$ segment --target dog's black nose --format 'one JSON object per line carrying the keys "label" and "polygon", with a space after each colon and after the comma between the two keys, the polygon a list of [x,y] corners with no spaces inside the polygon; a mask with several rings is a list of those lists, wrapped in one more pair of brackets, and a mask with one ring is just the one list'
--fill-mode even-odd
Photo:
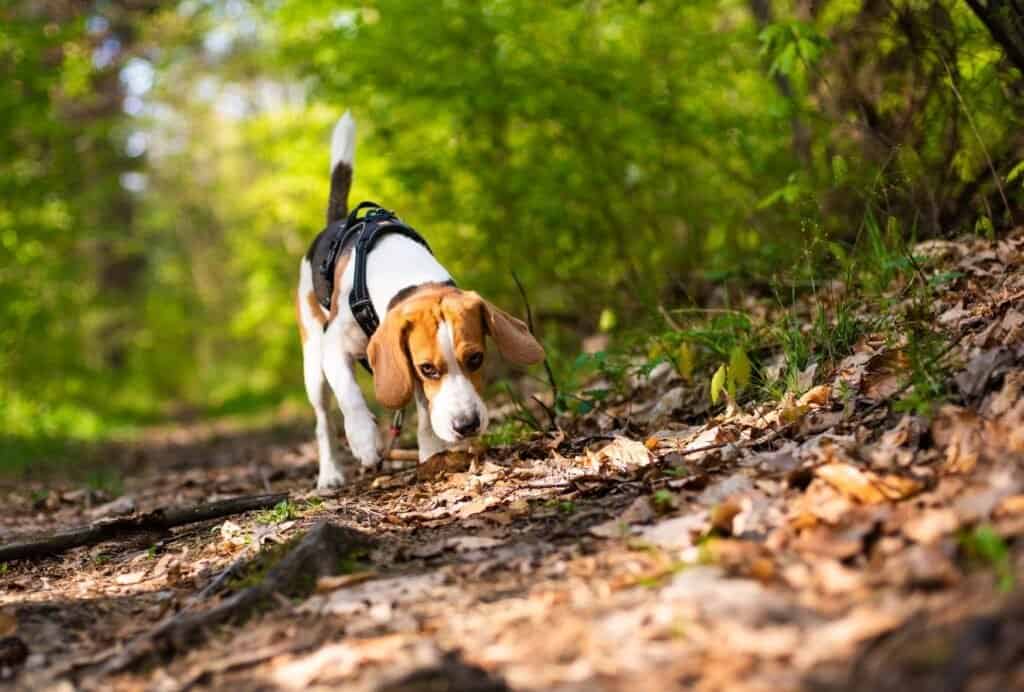
{"label": "dog's black nose", "polygon": [[473,435],[478,432],[480,425],[480,419],[478,414],[474,413],[468,416],[457,418],[453,423],[454,430],[460,435],[464,437]]}

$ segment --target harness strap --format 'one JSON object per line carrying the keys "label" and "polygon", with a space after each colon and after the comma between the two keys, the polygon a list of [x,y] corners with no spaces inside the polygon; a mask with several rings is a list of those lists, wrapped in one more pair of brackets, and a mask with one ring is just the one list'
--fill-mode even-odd
{"label": "harness strap", "polygon": [[[355,207],[343,223],[336,223],[328,249],[319,269],[322,278],[329,290],[320,300],[325,309],[330,309],[333,292],[334,270],[338,257],[346,246],[353,242],[353,284],[349,297],[349,306],[354,318],[369,339],[380,325],[380,318],[372,303],[367,283],[367,259],[377,242],[386,235],[393,234],[402,235],[424,246],[431,253],[428,242],[412,228],[404,223],[392,212],[371,201],[364,201]],[[367,361],[364,357],[360,362],[367,371],[371,371]],[[359,212],[369,210],[360,219]]]}

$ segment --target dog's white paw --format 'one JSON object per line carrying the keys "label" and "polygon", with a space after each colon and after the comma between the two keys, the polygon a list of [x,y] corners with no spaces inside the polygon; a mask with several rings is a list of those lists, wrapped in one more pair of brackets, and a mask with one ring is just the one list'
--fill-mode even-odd
{"label": "dog's white paw", "polygon": [[317,485],[317,490],[325,490],[339,488],[345,484],[345,477],[343,472],[335,463],[321,464]]}
{"label": "dog's white paw", "polygon": [[346,426],[346,435],[351,451],[364,469],[377,467],[380,459],[379,448],[379,434],[376,426],[372,421],[358,425]]}

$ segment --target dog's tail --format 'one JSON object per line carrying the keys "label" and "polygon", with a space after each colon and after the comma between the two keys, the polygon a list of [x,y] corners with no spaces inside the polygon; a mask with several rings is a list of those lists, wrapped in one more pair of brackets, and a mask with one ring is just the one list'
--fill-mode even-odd
{"label": "dog's tail", "polygon": [[348,199],[354,167],[356,125],[351,113],[346,111],[336,124],[331,138],[330,189],[326,218],[328,225],[338,220],[345,218],[348,212]]}

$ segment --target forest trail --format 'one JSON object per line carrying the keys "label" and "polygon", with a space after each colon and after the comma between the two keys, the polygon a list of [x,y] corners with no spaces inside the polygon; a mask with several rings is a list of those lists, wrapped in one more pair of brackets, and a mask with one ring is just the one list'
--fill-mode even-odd
{"label": "forest trail", "polygon": [[[396,470],[357,481],[335,495],[316,496],[313,433],[305,426],[252,433],[197,425],[121,450],[125,479],[120,505],[89,490],[64,487],[41,493],[6,483],[0,540],[87,523],[103,515],[197,504],[242,495],[285,491],[290,499],[272,508],[191,524],[160,533],[135,533],[45,558],[8,561],[0,570],[0,684],[17,689],[183,690],[187,689],[532,690],[838,690],[855,689],[1004,690],[1024,688],[1024,607],[1019,580],[1024,569],[1024,236],[1020,229],[1001,240],[930,241],[914,251],[929,258],[928,277],[954,272],[930,308],[949,345],[932,357],[949,367],[951,396],[930,418],[894,411],[891,404],[906,392],[907,343],[868,336],[830,372],[808,372],[806,392],[769,404],[742,404],[695,417],[690,403],[706,396],[707,383],[684,384],[668,367],[657,368],[621,402],[577,419],[562,431],[474,454],[455,453],[417,469]],[[279,588],[210,626],[174,630],[163,625],[214,610],[273,576],[313,528],[325,522],[341,528],[312,547],[334,560],[307,559]]]}

